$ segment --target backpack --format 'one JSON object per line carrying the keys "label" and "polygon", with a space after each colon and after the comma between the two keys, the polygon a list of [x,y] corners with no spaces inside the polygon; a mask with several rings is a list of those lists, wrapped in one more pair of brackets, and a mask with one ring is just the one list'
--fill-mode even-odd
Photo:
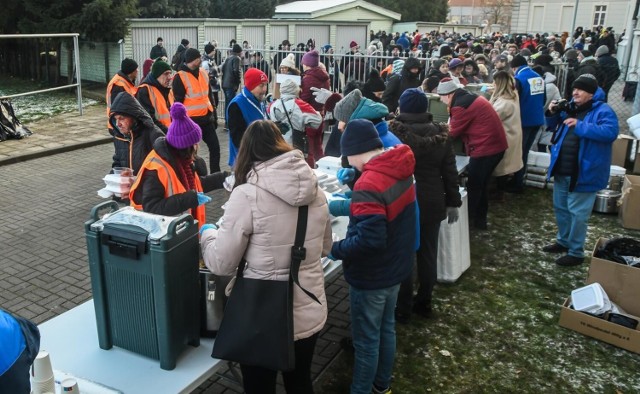
{"label": "backpack", "polygon": [[179,71],[179,67],[181,62],[181,56],[182,52],[178,51],[172,56],[171,63],[170,62],[171,68],[175,71]]}

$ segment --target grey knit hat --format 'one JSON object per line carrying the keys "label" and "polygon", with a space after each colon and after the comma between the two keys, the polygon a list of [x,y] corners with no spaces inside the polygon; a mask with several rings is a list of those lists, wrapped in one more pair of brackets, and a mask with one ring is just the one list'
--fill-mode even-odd
{"label": "grey knit hat", "polygon": [[609,53],[609,49],[606,45],[602,45],[598,47],[595,53],[595,56],[596,58]]}
{"label": "grey knit hat", "polygon": [[282,95],[286,95],[297,96],[298,93],[300,89],[296,82],[292,79],[287,79],[281,83],[280,88],[280,92]]}
{"label": "grey knit hat", "polygon": [[443,78],[438,85],[437,90],[437,94],[445,96],[451,93],[452,93],[459,88],[458,84],[450,78]]}
{"label": "grey knit hat", "polygon": [[361,92],[359,89],[355,89],[337,103],[333,111],[334,119],[344,122],[349,122],[352,115],[358,106],[363,97]]}

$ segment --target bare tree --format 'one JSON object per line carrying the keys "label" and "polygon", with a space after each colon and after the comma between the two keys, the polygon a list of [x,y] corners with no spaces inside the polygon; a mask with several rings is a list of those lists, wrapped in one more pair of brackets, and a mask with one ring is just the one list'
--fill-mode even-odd
{"label": "bare tree", "polygon": [[499,24],[503,26],[507,26],[509,25],[512,14],[514,0],[481,0],[482,2],[483,11],[485,18],[489,24]]}

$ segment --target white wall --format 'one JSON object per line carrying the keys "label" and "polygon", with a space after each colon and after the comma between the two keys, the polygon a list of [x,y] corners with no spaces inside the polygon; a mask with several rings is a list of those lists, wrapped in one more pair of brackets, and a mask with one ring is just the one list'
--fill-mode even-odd
{"label": "white wall", "polygon": [[[541,33],[548,32],[553,33],[571,30],[573,19],[573,12],[576,0],[557,0],[553,1],[533,0],[522,0],[514,9],[511,31],[518,33]],[[613,26],[617,35],[621,33],[625,26],[630,3],[635,3],[631,0],[579,0],[575,27],[581,26],[590,30],[593,26],[594,13],[596,5],[603,5],[607,7],[604,26]]]}

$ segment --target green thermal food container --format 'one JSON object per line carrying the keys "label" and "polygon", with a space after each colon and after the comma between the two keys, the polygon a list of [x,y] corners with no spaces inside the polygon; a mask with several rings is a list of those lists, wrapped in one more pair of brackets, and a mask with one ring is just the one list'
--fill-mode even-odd
{"label": "green thermal food container", "polygon": [[[117,203],[109,201],[92,208],[91,219],[85,223],[85,230],[99,342],[100,347],[106,350],[116,346],[160,361],[160,368],[167,370],[174,370],[179,353],[188,345],[199,347],[199,247],[197,222],[189,215],[174,217],[149,214],[127,207],[119,209]],[[106,209],[110,212],[101,219],[97,216]]]}

